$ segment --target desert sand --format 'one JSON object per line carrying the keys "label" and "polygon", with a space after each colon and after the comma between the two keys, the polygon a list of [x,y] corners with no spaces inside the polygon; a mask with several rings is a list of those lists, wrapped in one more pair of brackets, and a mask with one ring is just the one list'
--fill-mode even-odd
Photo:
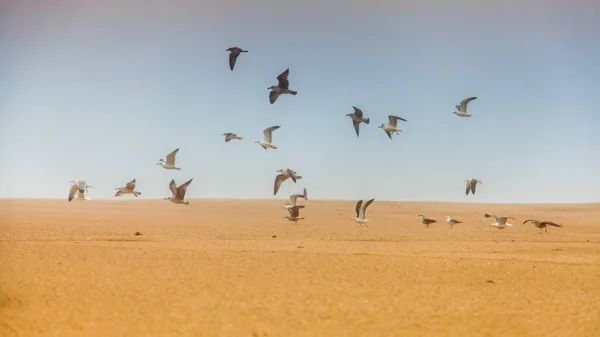
{"label": "desert sand", "polygon": [[[298,201],[306,206],[301,215],[307,218],[296,225],[283,218],[287,213],[280,200],[191,200],[190,206],[176,205],[164,200],[73,200],[0,200],[0,336],[575,336],[600,336],[600,204],[531,205],[386,202],[376,201],[368,210],[369,228],[352,223],[354,201]],[[515,226],[500,232],[481,221],[486,211],[513,217]],[[530,218],[551,220],[565,225],[541,234],[535,226],[521,222]],[[428,229],[419,222],[418,213],[439,220]],[[442,216],[449,215],[465,222],[450,230]]]}

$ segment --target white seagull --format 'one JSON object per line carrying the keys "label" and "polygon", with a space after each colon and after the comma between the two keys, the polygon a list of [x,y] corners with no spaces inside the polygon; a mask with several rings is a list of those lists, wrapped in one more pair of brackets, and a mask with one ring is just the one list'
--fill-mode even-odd
{"label": "white seagull", "polygon": [[290,90],[289,87],[289,83],[288,78],[289,72],[289,68],[282,73],[277,77],[278,82],[278,86],[272,86],[266,89],[272,90],[269,95],[269,100],[272,105],[281,94],[289,94],[296,95],[298,91]]}
{"label": "white seagull", "polygon": [[493,214],[487,213],[484,216],[487,218],[494,218],[495,222],[490,224],[489,226],[497,228],[499,230],[501,230],[507,227],[512,227],[513,225],[507,222],[508,219],[517,220],[517,219],[511,217],[501,216],[502,217]]}
{"label": "white seagull", "polygon": [[451,229],[452,229],[454,225],[461,223],[462,223],[462,221],[455,219],[449,216],[445,216],[445,221],[449,224]]}
{"label": "white seagull", "polygon": [[366,217],[366,212],[369,205],[372,204],[375,199],[374,198],[369,200],[365,203],[363,203],[363,200],[359,200],[356,205],[355,208],[356,213],[356,217],[350,219],[359,224],[365,224],[368,228],[367,222],[371,220]]}
{"label": "white seagull", "polygon": [[274,183],[274,195],[276,195],[282,183],[283,182],[289,178],[291,178],[294,183],[296,183],[297,179],[301,179],[303,177],[298,175],[297,176],[296,172],[288,168],[289,169],[281,169],[276,172],[280,173],[280,174],[276,176]]}
{"label": "white seagull", "polygon": [[469,114],[467,112],[467,106],[470,101],[477,99],[477,97],[470,97],[461,101],[460,105],[456,105],[455,108],[456,106],[457,111],[451,112],[454,114],[461,117],[469,117],[473,116]]}
{"label": "white seagull", "polygon": [[225,136],[225,142],[228,142],[234,139],[241,140],[244,138],[242,137],[241,137],[234,133],[225,133],[221,135],[224,136]]}
{"label": "white seagull", "polygon": [[176,204],[183,204],[188,205],[191,203],[188,201],[184,201],[185,196],[187,188],[191,182],[192,182],[193,178],[178,187],[177,188],[174,179],[172,179],[169,185],[169,188],[174,196],[170,197],[164,198],[164,200],[168,200]]}
{"label": "white seagull", "polygon": [[293,208],[297,203],[297,199],[300,198],[305,198],[303,199],[307,200],[307,191],[305,187],[303,190],[303,194],[293,194],[289,196],[289,200],[290,201],[286,200],[286,204],[282,207],[284,207],[288,209]]}
{"label": "white seagull", "polygon": [[289,216],[285,216],[284,218],[289,219],[287,220],[295,222],[296,225],[298,221],[304,219],[304,217],[299,217],[299,211],[300,209],[306,207],[303,205],[297,205],[287,209],[290,214]]}
{"label": "white seagull", "polygon": [[476,179],[465,180],[466,184],[466,195],[468,195],[470,191],[473,195],[475,195],[477,183],[478,184],[484,183],[480,180]]}
{"label": "white seagull", "polygon": [[132,194],[136,197],[137,197],[142,194],[140,193],[142,192],[135,191],[136,183],[136,179],[133,179],[133,180],[127,183],[124,187],[119,187],[114,189],[117,191],[114,196],[116,197],[119,196],[126,194]]}
{"label": "white seagull", "polygon": [[88,192],[88,187],[93,187],[86,182],[82,180],[72,180],[70,181],[69,181],[72,185],[69,192],[68,201],[72,201],[75,197],[77,192],[78,194],[77,196],[78,200],[92,200],[88,198],[85,198],[84,194]]}
{"label": "white seagull", "polygon": [[172,169],[181,170],[181,168],[175,166],[175,157],[179,150],[179,147],[172,152],[166,156],[166,162],[162,159],[161,158],[157,164],[166,169]]}
{"label": "white seagull", "polygon": [[400,120],[407,122],[405,119],[397,116],[391,115],[388,116],[389,122],[388,124],[382,124],[377,128],[382,128],[386,133],[390,139],[392,139],[391,134],[393,133],[400,134],[397,132],[402,132],[402,130],[398,129],[397,126],[397,121]]}
{"label": "white seagull", "polygon": [[255,143],[257,143],[261,146],[266,150],[269,148],[275,149],[279,148],[277,146],[271,143],[272,141],[272,132],[280,128],[280,126],[273,126],[267,128],[263,130],[264,136],[264,141],[255,141]]}

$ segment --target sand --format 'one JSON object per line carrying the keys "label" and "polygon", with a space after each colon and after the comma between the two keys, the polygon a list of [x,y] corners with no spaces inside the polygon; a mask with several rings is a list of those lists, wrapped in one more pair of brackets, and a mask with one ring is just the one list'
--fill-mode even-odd
{"label": "sand", "polygon": [[[0,200],[0,336],[575,336],[600,336],[600,204],[572,205],[531,205],[375,202],[369,210],[370,225],[367,229],[352,222],[354,201],[303,201],[305,219],[296,225],[282,218],[287,214],[278,200],[191,200],[190,206],[176,205],[164,200],[105,200],[77,201],[31,200]],[[480,222],[485,211],[516,217],[515,226],[501,232]],[[520,224],[527,218],[549,219],[565,225],[541,234],[535,226]],[[419,212],[439,221],[427,230],[418,220]],[[465,222],[450,230],[442,216],[451,215]]]}

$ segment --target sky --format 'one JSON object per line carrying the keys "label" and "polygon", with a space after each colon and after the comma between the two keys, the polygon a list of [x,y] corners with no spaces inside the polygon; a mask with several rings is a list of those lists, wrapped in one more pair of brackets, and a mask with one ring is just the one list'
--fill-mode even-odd
{"label": "sky", "polygon": [[[600,202],[600,42],[600,1],[537,0],[521,1],[436,0],[422,1],[343,0],[319,1],[172,0],[168,1],[0,0],[0,198],[67,198],[71,179],[81,179],[96,187],[88,195],[93,199],[113,198],[114,189],[135,178],[143,199],[170,197],[169,182],[173,177],[178,185],[193,177],[186,198],[284,198],[306,187],[311,199],[371,199],[381,200],[522,203]],[[267,89],[287,67],[291,89],[298,90],[297,96],[283,95],[271,106]],[[296,183],[285,181],[277,196],[273,196],[273,181],[280,168],[291,168],[304,177]],[[387,122],[387,115],[398,115],[409,122],[398,122],[403,132],[391,140],[376,126]],[[361,124],[361,137],[356,136],[349,116],[353,106],[358,106],[371,121],[369,125]],[[253,141],[263,139],[262,129],[280,124],[272,139],[279,149],[266,151]],[[155,163],[176,148],[180,148],[176,163],[182,171],[165,170]],[[454,106],[470,95],[479,97],[469,104],[470,119],[453,115]],[[234,46],[250,50],[239,57],[234,71],[229,71],[227,48]],[[482,179],[476,195],[465,196],[465,179]],[[224,142],[224,132],[236,132],[244,140]]]}

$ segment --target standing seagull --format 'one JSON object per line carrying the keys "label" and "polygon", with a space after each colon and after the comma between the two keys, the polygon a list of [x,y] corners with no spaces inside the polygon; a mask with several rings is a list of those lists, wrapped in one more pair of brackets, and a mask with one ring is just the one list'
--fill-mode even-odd
{"label": "standing seagull", "polygon": [[179,150],[179,147],[172,152],[166,156],[166,162],[162,159],[161,158],[157,164],[166,169],[172,169],[181,170],[181,168],[175,166],[175,157]]}
{"label": "standing seagull", "polygon": [[382,124],[377,128],[382,128],[386,133],[390,139],[392,139],[391,134],[393,133],[400,134],[397,132],[402,132],[402,130],[398,129],[397,128],[397,121],[400,120],[407,122],[406,120],[400,117],[392,115],[388,115],[389,120],[389,124]]}
{"label": "standing seagull", "polygon": [[296,95],[298,91],[290,90],[289,87],[289,83],[288,78],[289,72],[289,68],[282,73],[277,77],[278,85],[269,87],[268,89],[271,90],[269,97],[270,102],[272,105],[276,101],[280,94],[289,94]]}
{"label": "standing seagull", "polygon": [[226,51],[230,51],[229,58],[229,65],[232,72],[234,68],[237,58],[242,52],[249,52],[246,50],[244,50],[238,47],[231,47],[226,50]]}
{"label": "standing seagull", "polygon": [[172,179],[169,185],[169,188],[174,196],[170,197],[164,198],[164,200],[169,200],[174,203],[177,204],[182,204],[189,205],[190,201],[184,201],[185,194],[188,186],[192,182],[193,178],[178,187],[177,188],[174,179]]}
{"label": "standing seagull", "polygon": [[466,180],[466,195],[468,195],[470,191],[473,195],[475,195],[476,189],[477,184],[480,183],[480,184],[483,183],[483,182],[477,179],[473,179],[469,180]]}
{"label": "standing seagull", "polygon": [[263,130],[264,136],[264,141],[254,141],[260,145],[266,150],[269,148],[275,149],[279,148],[277,146],[271,143],[272,141],[272,132],[280,128],[280,126],[273,126],[267,128]]}
{"label": "standing seagull", "polygon": [[225,136],[225,142],[229,142],[230,140],[235,139],[242,140],[243,138],[234,133],[225,133],[221,135],[224,136]]}
{"label": "standing seagull", "polygon": [[430,225],[437,222],[437,221],[433,219],[425,218],[423,214],[419,214],[418,216],[420,217],[422,223],[426,225],[426,226],[428,229]]}
{"label": "standing seagull", "polygon": [[356,217],[350,219],[359,224],[365,224],[368,228],[367,222],[371,220],[367,218],[366,217],[366,211],[368,207],[375,200],[374,198],[370,200],[363,204],[363,200],[359,200],[356,205],[355,208],[356,213]]}
{"label": "standing seagull", "polygon": [[550,221],[531,220],[527,220],[522,223],[524,224],[528,222],[532,222],[536,227],[540,229],[540,234],[542,234],[542,229],[544,229],[546,233],[548,233],[547,229],[547,225],[548,226],[562,227],[563,226]]}
{"label": "standing seagull", "polygon": [[289,220],[290,221],[294,221],[296,225],[298,221],[304,219],[304,217],[299,217],[299,209],[306,207],[303,205],[297,205],[287,209],[290,214],[291,215],[287,216],[283,217]]}
{"label": "standing seagull", "polygon": [[456,224],[462,223],[462,221],[455,219],[449,216],[445,216],[445,219],[448,224],[449,224],[451,229],[453,229],[453,226]]}
{"label": "standing seagull", "polygon": [[456,106],[457,111],[451,112],[454,114],[461,117],[469,117],[473,116],[469,114],[467,112],[467,106],[470,101],[477,99],[477,97],[470,97],[461,101],[460,105],[456,105],[455,108]]}
{"label": "standing seagull", "polygon": [[297,203],[297,199],[300,198],[305,198],[303,199],[307,200],[307,191],[305,187],[303,190],[303,194],[293,194],[289,196],[289,200],[290,201],[286,200],[286,204],[282,207],[284,207],[288,209],[293,208]]}
{"label": "standing seagull", "polygon": [[129,182],[123,187],[115,188],[117,191],[114,196],[116,197],[125,194],[132,194],[136,197],[137,197],[142,194],[140,193],[142,192],[135,191],[136,183],[136,179],[133,179],[133,180]]}
{"label": "standing seagull", "polygon": [[357,135],[358,138],[359,134],[359,126],[361,122],[366,123],[364,124],[369,124],[370,120],[369,118],[363,118],[363,112],[358,108],[354,106],[353,105],[354,112],[346,115],[352,119],[355,131]]}
{"label": "standing seagull", "polygon": [[507,222],[508,219],[517,220],[517,219],[510,217],[503,216],[501,217],[493,214],[487,213],[484,216],[487,218],[494,218],[495,222],[490,224],[489,226],[497,228],[499,230],[503,229],[506,227],[512,227],[513,225]]}
{"label": "standing seagull", "polygon": [[291,178],[294,183],[296,183],[297,179],[301,179],[303,177],[298,175],[297,176],[296,172],[288,168],[289,169],[282,170],[284,169],[277,170],[280,174],[276,176],[274,183],[274,195],[276,195],[282,183],[283,182],[289,178]]}

